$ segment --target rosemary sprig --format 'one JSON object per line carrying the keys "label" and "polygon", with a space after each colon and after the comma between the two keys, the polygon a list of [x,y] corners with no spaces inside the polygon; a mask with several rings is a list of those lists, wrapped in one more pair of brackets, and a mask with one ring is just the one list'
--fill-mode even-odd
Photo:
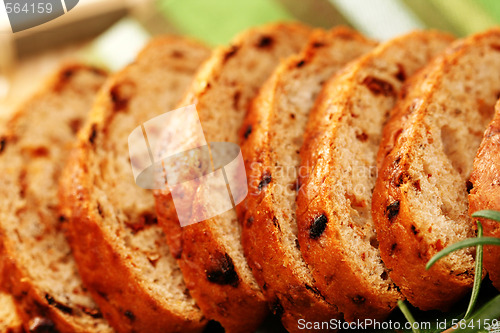
{"label": "rosemary sprig", "polygon": [[500,318],[500,295],[497,295],[478,310],[475,313],[470,319],[466,320],[464,324],[458,324],[456,328],[453,331],[453,333],[468,333],[489,332],[489,331],[493,332],[493,327],[492,327],[495,322],[493,319]]}
{"label": "rosemary sprig", "polygon": [[461,249],[475,246],[480,245],[495,245],[500,246],[500,238],[492,237],[483,237],[479,238],[472,238],[463,240],[453,244],[447,247],[432,257],[426,265],[426,269],[430,269],[437,261],[453,252]]}
{"label": "rosemary sprig", "polygon": [[415,324],[415,320],[413,316],[407,306],[405,302],[401,300],[398,300],[398,306],[401,311],[405,317],[408,322],[410,322],[412,328],[412,332],[415,333],[420,333],[420,331],[417,324],[416,326]]}
{"label": "rosemary sprig", "polygon": [[[500,246],[500,239],[495,237],[481,237],[464,240],[451,245],[441,251],[431,258],[426,266],[427,271],[431,267],[440,259],[448,255],[453,252],[463,248],[481,245],[496,245]],[[472,217],[484,218],[500,222],[500,212],[492,210],[482,210],[476,212],[472,214]],[[480,223],[478,221],[478,229]],[[481,236],[482,236],[482,228],[481,230]]]}
{"label": "rosemary sprig", "polygon": [[489,210],[480,210],[482,211],[478,211],[472,214],[472,217],[486,218],[487,219],[493,220],[497,222],[500,222],[500,213],[499,211]]}
{"label": "rosemary sprig", "polygon": [[[465,320],[469,319],[469,318],[472,313],[472,311],[475,306],[479,293],[482,280],[483,264],[483,245],[477,245],[476,247],[475,270],[475,272],[472,292],[468,307],[466,313],[464,317]],[[481,222],[477,220],[477,224],[478,230],[477,239],[481,239],[483,236],[483,230]]]}
{"label": "rosemary sprig", "polygon": [[[500,238],[492,237],[483,237],[483,230],[481,222],[477,220],[478,234],[476,238],[466,239],[451,245],[442,250],[430,259],[426,266],[427,270],[431,268],[437,261],[455,251],[465,248],[474,246],[476,247],[475,272],[473,287],[470,301],[466,313],[464,317],[465,325],[457,325],[446,331],[461,332],[477,332],[477,327],[474,327],[474,323],[487,322],[485,321],[500,317],[500,295],[495,297],[480,309],[473,314],[472,313],[477,301],[482,279],[483,253],[483,245],[495,245],[500,246]],[[481,210],[472,214],[472,217],[484,218],[500,222],[500,212],[491,210]],[[414,327],[415,320],[404,301],[398,300],[398,306],[406,318],[412,325],[412,329],[413,333],[420,333],[419,329]]]}
{"label": "rosemary sprig", "polygon": [[477,238],[463,240],[448,247],[438,253],[427,263],[426,268],[428,270],[440,259],[459,249],[474,246],[476,246],[475,275],[471,297],[464,319],[468,319],[476,303],[478,296],[482,279],[482,269],[483,247],[484,244],[488,244],[489,240],[500,245],[500,239],[490,237],[487,239],[483,238],[483,229],[481,223],[477,220],[478,232]]}

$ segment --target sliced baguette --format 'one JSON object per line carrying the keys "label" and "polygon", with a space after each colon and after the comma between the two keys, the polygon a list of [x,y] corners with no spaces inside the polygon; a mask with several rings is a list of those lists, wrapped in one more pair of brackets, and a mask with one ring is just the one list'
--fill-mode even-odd
{"label": "sliced baguette", "polygon": [[452,36],[430,31],[417,31],[388,41],[351,64],[340,74],[325,85],[311,114],[301,152],[302,179],[297,201],[298,239],[306,262],[311,265],[317,288],[327,300],[337,305],[347,321],[368,318],[382,320],[388,315],[402,297],[381,260],[371,213],[371,198],[376,179],[376,156],[381,138],[383,125],[395,103],[405,79],[420,69],[451,42]]}
{"label": "sliced baguette", "polygon": [[296,188],[300,162],[299,153],[309,113],[322,86],[327,80],[349,62],[372,49],[377,44],[346,28],[336,28],[329,31],[319,30],[315,31],[300,54],[291,56],[282,63],[263,87],[253,104],[241,130],[242,152],[246,165],[249,193],[244,202],[237,208],[243,228],[242,239],[246,257],[256,279],[273,306],[273,310],[280,316],[286,328],[291,332],[298,332],[299,328],[297,324],[299,319],[310,321],[326,321],[339,316],[337,308],[324,300],[323,296],[316,288],[308,266],[304,261],[298,246],[295,210]]}
{"label": "sliced baguette", "polygon": [[406,99],[412,98],[412,102],[402,99],[406,109],[395,113],[396,118],[403,114],[407,121],[399,121],[400,127],[394,126],[383,134],[395,137],[394,148],[386,157],[380,170],[373,196],[372,212],[378,236],[382,258],[393,280],[412,304],[424,310],[438,309],[445,310],[470,290],[474,276],[474,258],[472,249],[465,249],[454,253],[442,259],[428,271],[424,267],[432,256],[450,244],[475,235],[474,225],[468,214],[468,181],[472,170],[473,160],[482,138],[482,133],[493,116],[494,104],[500,91],[500,76],[492,69],[500,67],[500,29],[494,29],[457,42],[450,46],[444,54],[430,64],[424,76],[409,89],[419,89],[417,96],[409,92]]}
{"label": "sliced baguette", "polygon": [[[158,217],[185,277],[187,285],[200,307],[209,318],[219,321],[227,332],[254,332],[267,313],[265,299],[244,257],[240,236],[241,230],[234,210],[230,210],[223,214],[208,220],[180,228],[171,195],[168,191],[157,191],[156,196]],[[180,105],[196,104],[207,142],[225,142],[238,143],[238,130],[241,125],[249,103],[263,83],[270,75],[281,59],[298,51],[306,42],[310,29],[295,23],[269,25],[248,30],[236,37],[231,46],[219,48],[198,73],[192,86]],[[198,195],[195,188],[190,194],[186,194],[184,200],[191,201]]]}
{"label": "sliced baguette", "polygon": [[[470,180],[472,187],[469,196],[469,213],[471,214],[477,211],[489,209],[500,211],[500,102],[497,102],[495,109],[496,111],[494,118],[484,133],[483,139],[474,161],[473,171]],[[483,262],[485,269],[488,271],[489,277],[495,287],[500,290],[500,246],[484,246]],[[484,236],[495,237],[500,238],[500,223],[486,219],[480,219],[483,227]]]}
{"label": "sliced baguette", "polygon": [[23,331],[21,319],[18,315],[16,307],[12,295],[8,294],[9,293],[0,292],[0,333],[22,333]]}
{"label": "sliced baguette", "polygon": [[64,224],[58,214],[57,182],[67,157],[70,146],[86,117],[98,90],[104,82],[106,75],[99,70],[79,65],[68,65],[59,70],[46,86],[17,111],[8,123],[6,132],[0,136],[0,248],[0,270],[3,288],[13,295],[26,331],[93,332],[112,332],[100,311],[82,284],[76,264],[62,230]]}
{"label": "sliced baguette", "polygon": [[180,271],[165,241],[165,236],[156,222],[153,194],[148,190],[141,189],[134,182],[128,154],[127,138],[135,128],[153,117],[172,110],[191,81],[196,69],[210,54],[206,48],[194,42],[178,37],[165,37],[153,41],[140,53],[135,62],[113,76],[100,93],[92,111],[90,121],[80,133],[77,148],[65,171],[60,191],[62,205],[61,210],[69,220],[68,235],[84,281],[112,326],[119,332],[200,332],[207,321],[187,291]]}

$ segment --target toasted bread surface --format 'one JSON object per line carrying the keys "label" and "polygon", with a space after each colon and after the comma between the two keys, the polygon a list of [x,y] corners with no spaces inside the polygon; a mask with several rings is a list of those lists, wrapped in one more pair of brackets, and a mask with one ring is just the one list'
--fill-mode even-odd
{"label": "toasted bread surface", "polygon": [[328,31],[320,30],[314,31],[308,42],[301,52],[283,61],[263,87],[254,101],[241,129],[242,153],[245,160],[248,181],[249,193],[244,202],[237,208],[243,228],[242,239],[246,257],[259,284],[287,329],[292,332],[299,331],[298,320],[317,321],[325,321],[340,317],[336,306],[328,303],[316,287],[315,282],[298,246],[295,203],[300,160],[299,153],[310,110],[324,83],[349,62],[372,49],[376,43],[347,28],[340,27]]}
{"label": "toasted bread surface", "polygon": [[82,283],[72,254],[63,232],[64,224],[58,214],[57,184],[60,173],[65,163],[71,145],[79,128],[86,118],[96,93],[105,80],[106,74],[99,70],[81,65],[67,65],[60,69],[49,81],[45,87],[23,105],[8,122],[6,130],[0,137],[0,168],[2,176],[0,181],[0,268],[2,287],[13,295],[20,316],[26,330],[56,330],[60,332],[111,332],[99,309]]}
{"label": "toasted bread surface", "polygon": [[[267,313],[266,301],[245,259],[241,242],[241,230],[234,210],[230,210],[223,214],[199,223],[189,225],[181,228],[178,221],[171,195],[168,191],[156,191],[157,211],[160,223],[164,229],[171,247],[179,262],[189,289],[201,308],[208,317],[219,321],[228,332],[254,332]],[[234,39],[230,46],[217,49],[199,72],[188,93],[179,105],[196,104],[199,116],[207,142],[225,142],[238,143],[238,132],[251,99],[257,94],[259,88],[270,75],[281,59],[299,51],[306,41],[311,29],[296,23],[279,23],[251,29],[241,34]],[[185,195],[185,200],[192,201],[204,193],[194,188],[191,192]]]}
{"label": "toasted bread surface", "polygon": [[0,292],[0,332],[5,333],[19,333],[23,332],[22,323],[17,311],[12,295],[8,294],[9,293]]}
{"label": "toasted bread surface", "polygon": [[311,266],[317,287],[327,300],[337,305],[347,321],[368,318],[382,320],[388,315],[402,297],[381,260],[375,229],[371,215],[371,197],[376,178],[376,156],[381,138],[383,126],[396,101],[405,79],[427,64],[434,56],[443,51],[452,40],[451,36],[431,31],[416,31],[386,42],[351,64],[340,74],[325,85],[315,106],[308,124],[301,153],[302,176],[300,180],[301,186],[297,197],[298,239],[305,259]]}
{"label": "toasted bread surface", "polygon": [[390,276],[411,303],[424,310],[438,309],[445,310],[470,290],[474,276],[474,259],[472,249],[463,249],[444,258],[427,271],[424,266],[432,256],[450,244],[475,235],[474,225],[468,214],[468,186],[474,157],[481,141],[483,132],[493,115],[494,104],[500,91],[500,77],[490,69],[500,66],[500,54],[498,50],[500,30],[495,29],[466,38],[453,44],[426,69],[426,73],[412,89],[419,89],[417,96],[410,92],[406,95],[413,101],[401,100],[406,106],[403,111],[396,112],[395,116],[403,114],[406,119],[383,134],[393,136],[394,147],[384,160],[375,187],[372,203],[372,212],[378,236],[382,258],[390,272]]}
{"label": "toasted bread surface", "polygon": [[[484,133],[483,139],[474,161],[473,171],[470,180],[472,187],[469,196],[469,213],[471,214],[480,210],[495,210],[500,211],[500,102],[497,102],[495,109],[495,116]],[[500,246],[485,246],[484,249],[483,259],[484,267],[487,271],[490,279],[495,287],[500,290]],[[500,238],[500,225],[498,222],[486,219],[480,219],[483,227],[484,236]]]}
{"label": "toasted bread surface", "polygon": [[60,189],[61,211],[69,220],[68,235],[84,281],[102,309],[105,317],[118,332],[200,332],[206,323],[204,316],[188,293],[180,270],[166,243],[164,234],[157,224],[152,191],[137,187],[134,181],[129,158],[127,139],[131,132],[146,121],[173,109],[190,83],[197,68],[209,56],[209,50],[197,43],[180,37],[166,36],[152,41],[138,56],[136,61],[111,77],[101,91],[92,110],[91,119],[80,133],[77,146],[65,170]]}

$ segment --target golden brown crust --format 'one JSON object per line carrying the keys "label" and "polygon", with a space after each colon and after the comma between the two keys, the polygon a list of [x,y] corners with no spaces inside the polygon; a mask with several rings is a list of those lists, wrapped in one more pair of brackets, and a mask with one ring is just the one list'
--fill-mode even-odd
{"label": "golden brown crust", "polygon": [[419,31],[388,41],[354,62],[340,74],[325,85],[312,113],[301,154],[302,177],[297,202],[297,221],[299,229],[299,240],[304,257],[311,267],[318,288],[329,301],[337,305],[347,321],[363,318],[382,320],[390,313],[402,297],[382,263],[376,242],[376,235],[370,214],[371,202],[371,190],[376,177],[374,156],[378,147],[384,121],[395,103],[404,80],[442,51],[453,40],[450,36],[436,32]]}
{"label": "golden brown crust", "polygon": [[[473,186],[469,196],[469,213],[471,214],[477,211],[489,209],[500,211],[500,103],[497,103],[495,117],[484,133],[484,137],[474,162],[474,169],[470,180]],[[500,247],[496,246],[485,246],[483,261],[485,269],[488,271],[489,277],[495,287],[500,291]],[[500,223],[486,219],[480,219],[483,227],[484,236],[487,236],[500,238]]]}
{"label": "golden brown crust", "polygon": [[249,192],[247,198],[237,207],[243,229],[243,236],[242,240],[246,258],[258,283],[261,287],[270,305],[272,312],[280,318],[288,331],[293,332],[298,330],[297,324],[299,319],[305,319],[309,321],[325,321],[339,316],[337,308],[326,302],[312,283],[306,284],[307,279],[294,272],[293,268],[296,264],[285,248],[282,239],[283,235],[275,218],[274,205],[267,200],[264,192],[258,190],[261,177],[266,174],[271,163],[269,151],[265,149],[269,142],[266,127],[272,112],[264,112],[260,115],[258,110],[266,110],[263,104],[271,102],[273,98],[276,76],[262,87],[262,92],[253,103],[252,110],[248,115],[242,128],[244,138],[247,127],[252,126],[251,135],[246,139],[241,147],[245,162],[249,184]]}
{"label": "golden brown crust", "polygon": [[[154,39],[139,55],[135,62],[110,78],[98,96],[90,120],[84,130],[79,133],[79,141],[66,168],[60,185],[61,213],[70,219],[67,235],[70,240],[83,280],[112,326],[119,332],[201,332],[207,321],[184,288],[183,282],[177,285],[172,276],[159,276],[152,280],[151,264],[162,259],[162,265],[173,265],[170,269],[171,274],[181,275],[160,234],[160,229],[153,218],[149,221],[143,220],[154,216],[154,203],[151,193],[136,186],[132,179],[113,179],[111,175],[102,182],[99,178],[103,169],[95,169],[115,162],[117,168],[128,167],[126,147],[108,143],[118,138],[126,143],[126,137],[134,128],[150,118],[172,109],[181,97],[163,89],[170,84],[176,86],[170,90],[179,92],[187,87],[197,67],[210,53],[203,45],[182,38],[173,36]],[[117,195],[103,190],[104,186],[117,181],[127,183],[124,191],[136,200],[144,202],[143,207],[127,206],[127,201],[121,203]],[[152,258],[140,247],[130,246],[131,239],[150,230],[154,232],[155,238],[146,237]],[[164,279],[173,284],[168,288],[155,279]],[[132,96],[120,87],[138,89]],[[120,215],[128,208],[128,216]],[[119,167],[117,160],[126,161]],[[151,265],[143,260],[150,260]]]}
{"label": "golden brown crust", "polygon": [[[155,195],[159,222],[164,229],[173,252],[177,257],[188,287],[206,316],[220,322],[227,332],[250,332],[255,331],[268,312],[266,301],[258,286],[253,280],[243,256],[236,258],[229,253],[239,251],[240,244],[228,246],[215,230],[215,226],[222,223],[233,224],[238,221],[230,221],[235,213],[230,211],[223,215],[181,228],[179,224],[170,194],[158,191]],[[298,50],[305,41],[310,30],[303,25],[291,23],[282,23],[251,29],[236,37],[231,46],[218,49],[199,71],[195,80],[180,105],[196,104],[207,142],[222,141],[237,143],[237,132],[247,107],[247,103],[256,93],[258,88],[278,62],[280,53],[284,56]],[[224,108],[226,100],[232,100],[234,96],[234,106],[231,101],[228,110],[206,111],[217,107]],[[224,123],[213,124],[215,118]],[[221,124],[229,130],[220,131]]]}
{"label": "golden brown crust", "polygon": [[[22,321],[27,332],[34,328],[41,328],[49,330],[57,330],[61,332],[73,332],[78,329],[83,330],[84,328],[78,326],[65,315],[55,307],[49,305],[42,292],[36,287],[31,279],[26,278],[27,274],[18,264],[12,255],[9,256],[7,250],[8,246],[5,240],[0,243],[0,255],[2,258],[0,265],[0,270],[4,282],[8,287],[9,292],[13,295],[17,308],[20,309],[19,314]],[[0,235],[3,239],[5,235]]]}
{"label": "golden brown crust", "polygon": [[71,194],[66,203],[62,203],[64,207],[72,209],[72,217],[71,226],[68,230],[67,235],[72,245],[74,255],[79,265],[80,272],[85,283],[99,305],[103,314],[113,326],[117,332],[158,332],[167,330],[171,332],[201,332],[205,323],[202,317],[199,313],[184,314],[174,313],[156,297],[143,289],[128,259],[113,246],[114,240],[94,222],[98,219],[95,208],[89,204],[90,198],[87,190],[93,186],[87,183],[86,171],[82,170],[81,166],[88,156],[83,150],[79,149],[78,155],[73,157],[66,168],[65,180],[72,180],[65,185],[70,187],[70,192],[64,191]]}
{"label": "golden brown crust", "polygon": [[[473,279],[473,256],[469,253],[463,252],[447,260],[442,260],[427,271],[424,266],[432,256],[450,243],[449,237],[453,237],[454,241],[473,236],[472,222],[466,216],[466,212],[450,212],[450,209],[465,205],[463,200],[466,195],[466,181],[452,182],[459,188],[453,189],[444,189],[449,196],[460,196],[460,200],[434,208],[441,201],[440,194],[427,201],[425,209],[418,209],[415,203],[419,193],[424,196],[425,191],[435,191],[453,176],[458,179],[467,177],[460,175],[467,170],[450,166],[452,159],[421,178],[415,179],[417,167],[422,165],[424,157],[435,158],[436,154],[447,157],[447,151],[432,142],[440,142],[441,147],[446,145],[455,144],[456,138],[451,143],[443,141],[446,134],[443,129],[440,139],[429,122],[439,115],[438,111],[445,110],[448,106],[442,96],[446,96],[450,104],[457,102],[451,95],[460,90],[445,85],[461,84],[455,75],[464,73],[461,78],[469,84],[485,84],[490,85],[475,94],[483,94],[483,99],[473,100],[471,89],[462,95],[461,105],[474,108],[469,115],[487,122],[491,100],[496,99],[495,82],[474,77],[482,69],[482,74],[488,71],[477,59],[472,69],[465,67],[460,61],[473,52],[480,50],[494,58],[500,36],[500,31],[494,29],[484,33],[472,36],[454,44],[426,70],[428,76],[422,78],[416,89],[420,89],[419,96],[411,102],[400,101],[413,109],[408,112],[406,121],[399,121],[400,129],[397,125],[391,130],[386,131],[383,135],[394,135],[394,131],[399,131],[394,147],[384,160],[379,173],[373,196],[372,212],[380,242],[380,250],[385,264],[391,271],[390,275],[410,302],[423,310],[439,309],[444,310],[464,295],[471,287]],[[479,121],[473,124],[462,122],[459,128],[468,128],[467,141],[476,141]],[[436,234],[436,230],[441,225],[431,224],[438,220],[452,230],[459,230],[445,236]],[[458,155],[466,146],[452,151]],[[422,218],[420,213],[430,213],[426,218]],[[453,116],[447,121],[455,121]]]}
{"label": "golden brown crust", "polygon": [[[205,300],[211,297],[215,302],[206,302],[199,305],[207,316],[216,319],[224,325],[226,330],[232,332],[253,332],[267,314],[264,297],[257,291],[247,284],[241,283],[240,275],[226,249],[223,245],[215,242],[218,238],[209,228],[200,233],[198,228],[190,228],[182,231],[182,235],[180,247],[175,248],[178,254],[181,253],[179,264],[182,270],[188,289],[195,300]],[[157,207],[158,215],[165,214],[172,214],[164,204],[158,202]],[[209,281],[210,272],[221,272],[221,279]],[[178,221],[173,220],[171,227],[180,229]],[[176,241],[172,238],[179,236],[174,234],[169,240],[171,245]],[[235,313],[238,315],[238,322],[233,322],[235,316],[230,316]],[[244,308],[247,318],[241,314]],[[162,225],[166,226],[168,222],[164,221]],[[161,200],[165,203],[170,200]]]}
{"label": "golden brown crust", "polygon": [[[281,178],[282,174],[293,172],[298,166],[284,161],[287,157],[277,156],[275,136],[286,136],[286,140],[280,144],[285,146],[296,144],[293,138],[302,137],[297,122],[301,121],[304,128],[309,108],[301,104],[302,111],[293,110],[300,105],[288,104],[284,101],[293,100],[297,103],[312,103],[300,100],[300,94],[305,94],[313,98],[323,83],[317,81],[323,74],[315,72],[316,68],[323,66],[320,71],[333,74],[349,61],[371,49],[376,43],[347,28],[337,28],[330,31],[315,31],[301,53],[285,60],[261,89],[250,110],[240,131],[242,146],[242,152],[245,162],[248,181],[249,194],[243,203],[236,208],[243,228],[243,244],[246,256],[253,273],[269,301],[273,312],[280,317],[285,327],[292,333],[300,330],[297,324],[299,319],[310,321],[326,321],[340,317],[337,307],[327,302],[314,283],[309,271],[300,254],[296,237],[290,249],[289,231],[284,228],[292,229],[295,222],[294,216],[290,216],[277,202],[276,196],[283,197],[282,187],[291,188],[294,184],[281,184],[288,181]],[[275,129],[282,123],[284,117],[292,117],[293,130],[289,128],[290,133],[286,134]],[[296,153],[292,147],[286,156],[292,156]],[[298,84],[307,86],[294,88]]]}
{"label": "golden brown crust", "polygon": [[[19,253],[19,244],[21,236],[17,235],[16,241],[9,232],[6,226],[2,225],[0,229],[0,279],[2,283],[2,288],[11,293],[14,298],[18,311],[26,331],[42,330],[64,332],[110,332],[111,328],[104,322],[99,309],[81,309],[73,308],[73,304],[63,304],[54,299],[46,285],[42,285],[40,276],[34,277],[26,265],[30,265],[34,263],[25,262],[26,258]],[[9,121],[6,135],[2,137],[2,148],[0,153],[8,153],[5,148],[11,145],[14,146],[33,133],[24,132],[31,108],[36,107],[43,98],[47,108],[44,115],[49,119],[49,112],[62,112],[51,104],[49,95],[54,95],[52,102],[57,102],[58,94],[64,95],[70,91],[77,92],[82,99],[91,100],[105,80],[106,73],[98,69],[78,64],[64,65],[47,84],[45,88],[32,97]],[[39,202],[36,207],[40,210],[38,220],[33,221],[29,228],[39,228],[43,225],[46,229],[45,233],[51,237],[60,232],[55,225],[60,224],[53,212],[44,216],[42,212],[44,207],[54,205],[51,198],[38,198]],[[43,137],[38,138],[40,146],[48,142],[54,146],[46,147],[47,152],[40,148],[40,152],[49,156],[56,150],[64,151],[69,142],[64,141],[69,138],[64,135],[57,139],[51,138],[48,132],[53,127],[43,127]],[[24,168],[37,163],[35,156],[25,161]],[[74,110],[75,121],[80,121],[83,117],[80,110]],[[89,75],[86,82],[73,82],[81,75]],[[21,188],[24,186],[33,190],[40,184],[20,184]],[[55,169],[62,166],[64,160],[53,161]],[[58,128],[61,132],[65,131],[65,125],[62,119]],[[47,184],[53,188],[44,190],[50,191],[58,186],[51,181]],[[36,208],[25,203],[24,210]],[[60,103],[71,103],[67,97],[65,101],[61,98]],[[88,316],[87,321],[81,320],[80,316]],[[23,148],[27,149],[31,148],[25,142]],[[52,251],[60,251],[59,246]],[[21,159],[22,152],[16,157]],[[75,292],[67,289],[68,294]],[[12,158],[9,163],[16,163]],[[36,124],[42,127],[46,124]],[[52,167],[45,167],[48,171]],[[60,281],[54,282],[65,283]]]}

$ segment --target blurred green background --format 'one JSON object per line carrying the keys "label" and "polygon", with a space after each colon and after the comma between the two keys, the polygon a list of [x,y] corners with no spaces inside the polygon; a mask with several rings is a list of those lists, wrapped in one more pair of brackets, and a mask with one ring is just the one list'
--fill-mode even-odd
{"label": "blurred green background", "polygon": [[416,28],[434,28],[451,32],[457,36],[462,36],[486,29],[500,22],[500,0],[494,0],[236,0],[156,0],[155,6],[168,22],[179,32],[202,40],[212,45],[227,43],[234,34],[250,26],[278,20],[297,20],[321,27],[329,27],[339,24],[344,24],[354,27],[371,37],[383,40]]}

